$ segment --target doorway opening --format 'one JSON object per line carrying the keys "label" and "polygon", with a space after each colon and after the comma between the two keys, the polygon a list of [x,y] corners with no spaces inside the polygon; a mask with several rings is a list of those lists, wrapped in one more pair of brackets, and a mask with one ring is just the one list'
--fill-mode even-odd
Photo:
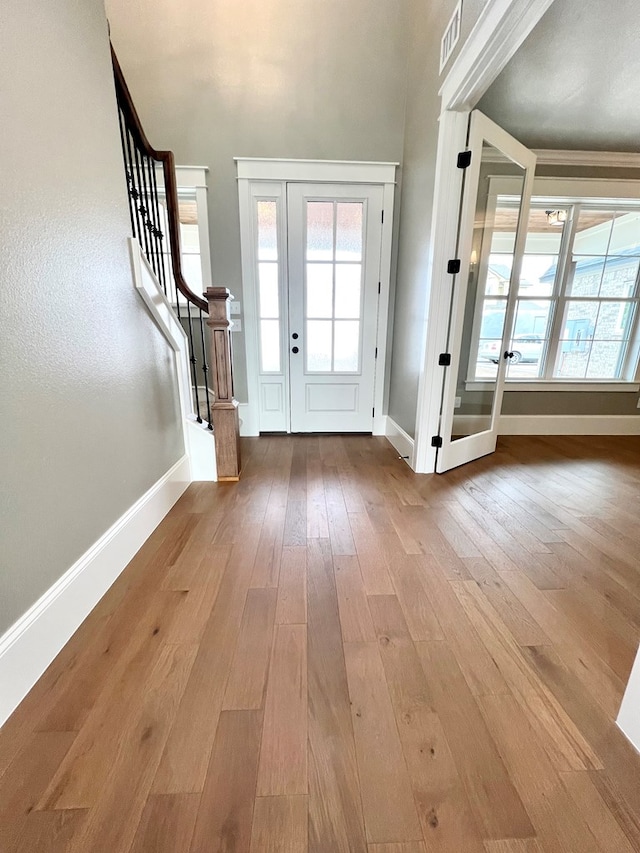
{"label": "doorway opening", "polygon": [[334,163],[327,161],[286,161],[238,160],[242,252],[244,311],[249,399],[243,418],[243,434],[254,435],[266,432],[384,433],[383,403],[385,395],[387,332],[395,164]]}

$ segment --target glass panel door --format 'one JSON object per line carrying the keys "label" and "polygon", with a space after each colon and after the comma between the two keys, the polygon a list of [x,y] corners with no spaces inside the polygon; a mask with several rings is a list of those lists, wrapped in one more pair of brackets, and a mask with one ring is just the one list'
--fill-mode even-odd
{"label": "glass panel door", "polygon": [[[466,174],[459,228],[458,256],[461,261],[460,272],[454,277],[451,307],[448,350],[451,356],[451,365],[446,369],[441,424],[442,445],[438,452],[436,470],[440,473],[494,451],[507,362],[516,355],[510,350],[518,284],[520,277],[536,158],[531,152],[476,110],[470,117],[469,142],[472,158]],[[512,195],[498,197],[490,193],[491,177],[497,174],[516,178]],[[478,314],[481,318],[479,324],[473,321]]]}
{"label": "glass panel door", "polygon": [[288,188],[289,310],[289,351],[291,432],[368,432],[372,431],[381,236],[382,187],[375,185],[290,184]]}

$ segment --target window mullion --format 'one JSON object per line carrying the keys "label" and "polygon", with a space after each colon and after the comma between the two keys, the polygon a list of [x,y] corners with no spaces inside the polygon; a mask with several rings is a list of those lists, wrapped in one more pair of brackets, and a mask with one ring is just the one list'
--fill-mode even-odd
{"label": "window mullion", "polygon": [[558,260],[559,268],[554,287],[554,311],[543,375],[545,379],[553,379],[555,374],[566,302],[566,292],[569,274],[571,267],[571,258],[578,222],[581,205],[575,204],[571,209],[569,228],[565,227]]}

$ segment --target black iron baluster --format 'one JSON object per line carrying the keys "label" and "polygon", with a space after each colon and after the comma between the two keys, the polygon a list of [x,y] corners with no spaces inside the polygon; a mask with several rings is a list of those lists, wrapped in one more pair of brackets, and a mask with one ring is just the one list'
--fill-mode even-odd
{"label": "black iron baluster", "polygon": [[152,185],[152,192],[154,205],[155,217],[157,224],[157,235],[159,258],[159,266],[160,272],[159,279],[164,292],[167,296],[167,287],[165,261],[163,249],[163,243],[164,237],[162,225],[163,225],[159,202],[159,196],[157,182],[155,161],[151,169]]}
{"label": "black iron baluster", "polygon": [[191,308],[190,304],[187,300],[188,335],[189,341],[189,354],[192,367],[192,371],[194,387],[194,392],[196,415],[196,419],[198,423],[202,423],[202,419],[200,410],[198,384],[197,383],[197,360],[195,353],[193,327]]}
{"label": "black iron baluster", "polygon": [[142,179],[142,171],[140,163],[140,157],[138,148],[134,140],[134,155],[136,171],[138,179],[138,192],[139,190],[138,205],[139,219],[141,227],[144,246],[141,245],[148,260],[150,255],[149,248],[148,231],[145,224],[145,217],[146,213],[145,204],[146,201],[144,187]]}
{"label": "black iron baluster", "polygon": [[150,157],[146,158],[147,173],[149,192],[148,215],[150,235],[151,233],[152,253],[153,257],[152,264],[158,282],[162,285],[160,274],[160,260],[158,233],[159,233],[158,225],[156,220],[155,199],[152,180],[152,171],[154,168],[154,160]]}
{"label": "black iron baluster", "polygon": [[141,251],[144,251],[144,242],[143,229],[139,207],[139,200],[140,196],[139,181],[136,181],[136,177],[139,177],[134,156],[135,146],[135,142],[129,129],[126,134],[129,159],[129,170],[131,177],[131,195],[135,212],[137,228],[136,229],[136,234],[140,247]]}
{"label": "black iron baluster", "polygon": [[203,359],[202,370],[204,377],[205,396],[208,428],[213,431],[211,413],[211,408],[210,395],[208,385],[208,372],[207,351],[205,339],[205,323],[201,307],[199,310],[199,318]]}
{"label": "black iron baluster", "polygon": [[133,198],[131,193],[133,181],[131,175],[130,165],[127,161],[125,138],[124,116],[122,110],[118,107],[119,125],[125,168],[125,172],[127,180],[127,195],[133,236],[136,236],[136,228],[134,212]]}

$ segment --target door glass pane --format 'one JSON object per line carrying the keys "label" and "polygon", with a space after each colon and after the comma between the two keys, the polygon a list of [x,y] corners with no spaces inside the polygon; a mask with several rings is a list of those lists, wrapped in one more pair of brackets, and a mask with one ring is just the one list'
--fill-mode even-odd
{"label": "door glass pane", "polygon": [[629,297],[633,295],[638,274],[639,257],[617,256],[609,256],[606,261],[601,282],[600,297]]}
{"label": "door glass pane", "polygon": [[331,318],[333,314],[333,264],[317,264],[307,263],[306,268],[306,316],[310,318]]}
{"label": "door glass pane", "polygon": [[[451,441],[490,429],[500,362],[502,355],[502,340],[513,261],[525,172],[519,165],[509,162],[501,166],[501,173],[519,179],[514,184],[514,191],[508,196],[492,196],[490,176],[495,173],[495,163],[504,159],[500,152],[485,141],[483,145],[473,227],[471,260],[465,296],[459,366],[456,387],[456,405],[452,422]],[[468,380],[476,378],[481,384],[481,388],[467,389]],[[454,287],[461,287],[463,283],[456,280]]]}
{"label": "door glass pane", "polygon": [[280,372],[280,343],[279,320],[260,320],[261,367],[263,372]]}
{"label": "door glass pane", "polygon": [[556,375],[562,377],[597,379],[614,379],[619,378],[624,355],[629,339],[634,310],[634,305],[630,302],[602,302],[586,301],[569,301],[566,307]]}
{"label": "door glass pane", "polygon": [[599,301],[570,301],[566,304],[555,375],[564,378],[586,378],[591,349],[598,317]]}
{"label": "door glass pane", "polygon": [[330,372],[332,367],[332,328],[333,324],[331,320],[306,320],[306,371],[311,372]]}
{"label": "door glass pane", "polygon": [[361,284],[362,268],[361,264],[335,264],[335,318],[361,318]]}
{"label": "door glass pane", "polygon": [[506,298],[502,299],[487,299],[483,300],[475,376],[478,380],[490,379],[495,380],[502,351],[502,340],[506,308]]}
{"label": "door glass pane", "polygon": [[278,270],[278,263],[267,263],[263,262],[259,264],[259,289],[260,311],[261,318],[279,318]]}
{"label": "door glass pane", "polygon": [[362,257],[363,229],[363,202],[338,202],[337,207],[336,244],[336,261],[361,261]]}
{"label": "door glass pane", "polygon": [[359,353],[359,331],[360,325],[359,321],[344,320],[340,320],[335,322],[334,339],[334,370],[344,372],[354,372],[358,371]]}
{"label": "door glass pane", "polygon": [[551,301],[545,300],[520,299],[517,304],[512,338],[509,344],[509,351],[513,352],[513,357],[507,361],[507,378],[514,380],[540,378],[543,362],[543,357],[547,346],[550,323]]}
{"label": "door glass pane", "polygon": [[579,214],[573,249],[576,255],[605,255],[608,249],[612,231],[614,213],[609,210],[600,211],[583,207]]}
{"label": "door glass pane", "polygon": [[255,211],[257,226],[257,254],[258,302],[260,349],[260,368],[262,372],[272,373],[281,371],[281,354],[280,291],[278,252],[278,238],[277,227],[279,211],[277,200],[255,200]]}
{"label": "door glass pane", "polygon": [[615,216],[610,243],[608,249],[608,255],[616,254],[637,256],[640,255],[640,213],[636,211],[626,213],[623,211],[617,211]]}
{"label": "door glass pane", "polygon": [[573,255],[568,280],[567,293],[574,296],[598,296],[600,289],[605,263],[605,257]]}
{"label": "door glass pane", "polygon": [[309,201],[307,205],[307,236],[306,255],[308,261],[333,261],[334,252],[334,202],[319,202]]}
{"label": "door glass pane", "polygon": [[274,261],[278,259],[277,246],[277,202],[274,200],[257,201],[258,241],[258,259],[262,261],[269,260]]}

